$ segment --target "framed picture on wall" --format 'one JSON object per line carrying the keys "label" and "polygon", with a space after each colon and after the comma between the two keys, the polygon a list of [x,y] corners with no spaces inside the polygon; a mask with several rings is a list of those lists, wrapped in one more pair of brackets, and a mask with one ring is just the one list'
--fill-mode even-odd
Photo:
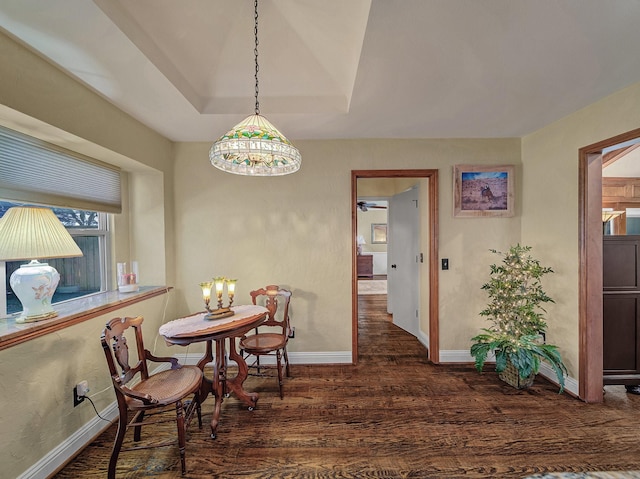
{"label": "framed picture on wall", "polygon": [[454,217],[509,217],[514,215],[514,165],[488,166],[454,165]]}
{"label": "framed picture on wall", "polygon": [[387,244],[387,223],[371,223],[371,244]]}

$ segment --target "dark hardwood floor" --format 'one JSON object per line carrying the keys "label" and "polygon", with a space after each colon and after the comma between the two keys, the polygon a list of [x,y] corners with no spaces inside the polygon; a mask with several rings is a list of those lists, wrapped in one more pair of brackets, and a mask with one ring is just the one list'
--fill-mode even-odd
{"label": "dark hardwood floor", "polygon": [[[494,372],[477,373],[471,365],[432,365],[427,361],[425,348],[414,338],[393,325],[385,311],[385,296],[360,296],[359,301],[359,361],[357,366],[292,366],[293,378],[285,380],[285,399],[280,400],[275,379],[250,377],[244,386],[261,394],[256,410],[250,411],[232,397],[224,400],[217,440],[208,439],[208,428],[213,402],[208,398],[203,407],[205,425],[201,431],[192,423],[187,444],[187,478],[518,478],[542,472],[640,469],[640,397],[626,394],[623,387],[608,387],[603,404],[589,405],[566,394],[558,395],[556,386],[538,377],[530,390],[516,390],[501,382]],[[121,453],[117,477],[126,478],[181,478],[176,447]],[[113,425],[57,474],[55,478],[105,478],[115,429]],[[173,425],[150,427],[143,434],[173,433]]]}
{"label": "dark hardwood floor", "polygon": [[387,279],[387,275],[385,274],[374,274],[373,276],[367,277],[358,277],[358,280],[385,280]]}

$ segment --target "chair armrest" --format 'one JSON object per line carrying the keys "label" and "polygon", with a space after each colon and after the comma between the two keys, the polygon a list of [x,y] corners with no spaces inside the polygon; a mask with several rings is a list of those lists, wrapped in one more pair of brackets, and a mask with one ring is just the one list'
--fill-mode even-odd
{"label": "chair armrest", "polygon": [[170,362],[171,364],[171,369],[179,369],[182,367],[179,363],[177,359],[173,357],[158,357],[154,356],[151,352],[145,349],[145,353],[146,359],[155,362]]}
{"label": "chair armrest", "polygon": [[147,394],[139,393],[132,390],[127,387],[123,386],[118,386],[122,393],[129,397],[142,401],[145,405],[156,404],[158,403],[158,400]]}

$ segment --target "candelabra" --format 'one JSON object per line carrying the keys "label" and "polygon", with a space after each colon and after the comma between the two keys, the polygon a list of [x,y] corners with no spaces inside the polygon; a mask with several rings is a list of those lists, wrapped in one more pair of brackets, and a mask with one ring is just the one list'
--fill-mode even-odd
{"label": "candelabra", "polygon": [[[219,319],[231,316],[235,313],[231,308],[235,293],[235,285],[238,280],[232,279],[228,279],[224,277],[215,277],[212,281],[200,283],[203,297],[205,303],[205,307],[208,313],[205,315],[205,319],[209,320],[214,319]],[[217,308],[213,311],[210,306],[211,294],[214,287],[217,300]],[[225,285],[227,286],[227,294],[229,302],[228,306],[224,307],[223,304],[223,296]]]}

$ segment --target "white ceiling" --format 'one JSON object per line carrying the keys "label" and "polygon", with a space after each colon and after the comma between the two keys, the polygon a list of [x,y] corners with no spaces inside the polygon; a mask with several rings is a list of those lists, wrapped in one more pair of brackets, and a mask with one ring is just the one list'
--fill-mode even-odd
{"label": "white ceiling", "polygon": [[[603,177],[640,177],[640,149],[636,149],[626,153],[616,161],[603,169]],[[618,146],[633,144],[640,142],[640,139],[636,139],[631,142],[619,145]]]}
{"label": "white ceiling", "polygon": [[[532,132],[603,97],[640,80],[640,0],[261,0],[259,7],[259,110],[290,139],[500,137],[518,137]],[[253,1],[245,0],[4,0],[0,1],[0,28],[36,51],[134,117],[174,141],[213,141],[254,110]]]}

